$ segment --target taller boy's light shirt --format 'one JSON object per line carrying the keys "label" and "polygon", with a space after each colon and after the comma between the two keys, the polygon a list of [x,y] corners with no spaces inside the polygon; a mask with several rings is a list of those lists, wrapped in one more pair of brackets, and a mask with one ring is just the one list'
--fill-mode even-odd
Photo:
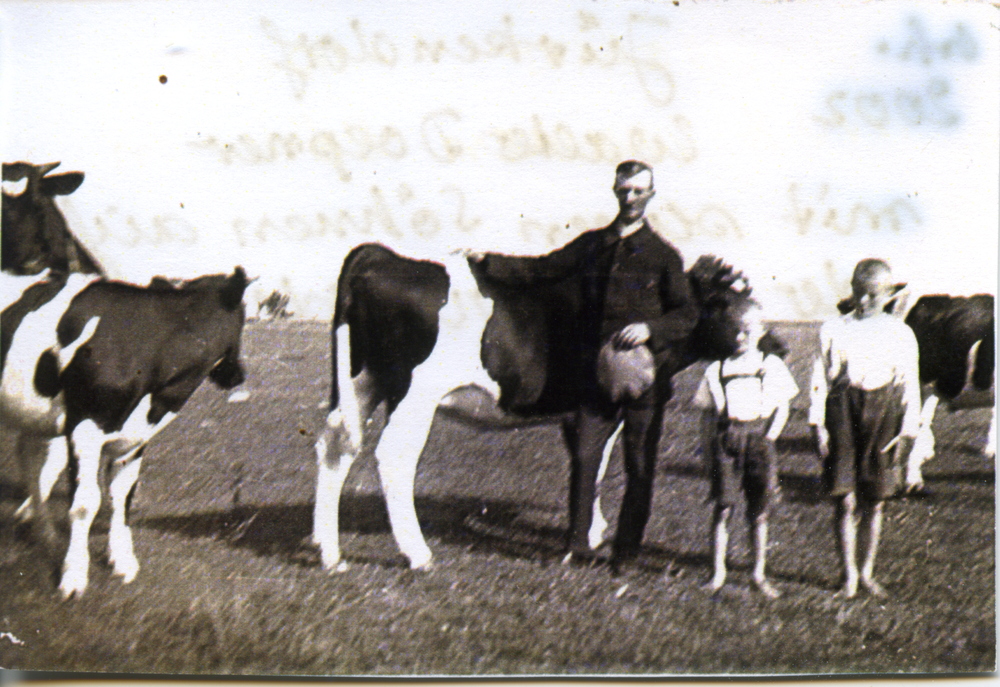
{"label": "taller boy's light shirt", "polygon": [[842,378],[851,386],[867,390],[877,389],[891,383],[901,386],[903,390],[903,401],[906,406],[901,434],[915,437],[919,423],[919,414],[921,403],[918,370],[918,346],[912,331],[900,318],[887,314],[879,314],[866,319],[859,319],[852,313],[825,322],[820,331],[821,355],[814,365],[810,390],[809,424],[820,425],[825,424],[826,398],[830,385]]}

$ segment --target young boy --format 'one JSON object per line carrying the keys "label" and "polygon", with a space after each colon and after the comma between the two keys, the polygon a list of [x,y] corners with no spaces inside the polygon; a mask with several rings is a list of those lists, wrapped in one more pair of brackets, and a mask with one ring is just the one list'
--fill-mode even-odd
{"label": "young boy", "polygon": [[754,556],[753,585],[770,599],[781,595],[765,578],[768,515],[777,491],[777,472],[775,444],[788,419],[789,402],[799,391],[781,357],[762,352],[761,339],[764,333],[761,307],[754,301],[747,301],[738,313],[740,329],[737,335],[735,353],[726,360],[709,364],[693,401],[694,406],[702,409],[703,451],[710,461],[711,479],[711,498],[715,503],[713,518],[714,548],[714,574],[708,586],[714,593],[725,583],[729,517],[742,491],[747,501],[747,516],[751,525]]}
{"label": "young boy", "polygon": [[[905,464],[919,426],[920,400],[917,344],[911,329],[899,318],[884,311],[893,293],[890,266],[882,259],[867,259],[857,263],[852,280],[852,311],[824,323],[820,331],[821,357],[815,362],[811,387],[810,421],[818,452],[824,461],[824,478],[830,494],[838,499],[838,522],[837,526],[846,578],[842,594],[849,599],[856,595],[859,581],[875,597],[885,597],[885,590],[874,580],[873,573],[883,520],[883,501],[895,495],[900,487],[901,467]],[[856,552],[859,526],[867,537],[865,558],[859,572]],[[860,505],[860,517],[855,513]]]}

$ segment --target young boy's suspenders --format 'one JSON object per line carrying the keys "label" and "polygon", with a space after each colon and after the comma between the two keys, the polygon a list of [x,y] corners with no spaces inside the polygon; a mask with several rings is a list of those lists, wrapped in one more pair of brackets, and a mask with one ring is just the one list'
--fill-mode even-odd
{"label": "young boy's suspenders", "polygon": [[762,360],[761,366],[755,372],[749,373],[740,373],[727,375],[723,375],[723,369],[725,361],[720,361],[718,380],[723,393],[723,399],[724,405],[720,412],[720,422],[724,420],[728,424],[728,404],[727,383],[735,379],[756,377],[760,385],[762,395],[763,393],[763,380],[765,375],[765,371]]}

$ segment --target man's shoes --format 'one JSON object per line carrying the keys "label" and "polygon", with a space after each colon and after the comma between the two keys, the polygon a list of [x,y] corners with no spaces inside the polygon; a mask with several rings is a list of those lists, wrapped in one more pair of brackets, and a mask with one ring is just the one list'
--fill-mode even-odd
{"label": "man's shoes", "polygon": [[932,491],[926,487],[924,483],[920,482],[921,483],[911,484],[906,486],[903,496],[907,498],[918,498],[916,499],[928,498],[932,496]]}
{"label": "man's shoes", "polygon": [[625,575],[631,570],[638,568],[638,563],[636,555],[623,555],[617,554],[612,556],[609,565],[612,577],[620,577]]}
{"label": "man's shoes", "polygon": [[758,591],[766,597],[770,599],[777,599],[781,597],[782,593],[765,579],[754,579],[751,584]]}
{"label": "man's shoes", "polygon": [[585,567],[592,567],[597,560],[596,553],[588,548],[584,548],[574,547],[569,550],[561,561],[562,565],[569,565]]}

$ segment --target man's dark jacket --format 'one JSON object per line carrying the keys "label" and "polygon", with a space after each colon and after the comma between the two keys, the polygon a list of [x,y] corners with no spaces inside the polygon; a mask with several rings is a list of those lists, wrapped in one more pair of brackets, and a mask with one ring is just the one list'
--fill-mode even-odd
{"label": "man's dark jacket", "polygon": [[551,332],[557,339],[570,340],[583,377],[581,391],[593,390],[597,351],[615,332],[632,323],[645,322],[650,330],[649,346],[659,367],[671,355],[671,345],[688,337],[697,323],[698,307],[683,269],[682,259],[676,249],[658,236],[645,221],[640,229],[621,240],[614,224],[604,228],[585,232],[564,247],[544,256],[534,257],[510,257],[491,253],[484,258],[479,267],[486,281],[543,294],[547,285],[569,293],[578,310],[574,326],[562,331]]}

